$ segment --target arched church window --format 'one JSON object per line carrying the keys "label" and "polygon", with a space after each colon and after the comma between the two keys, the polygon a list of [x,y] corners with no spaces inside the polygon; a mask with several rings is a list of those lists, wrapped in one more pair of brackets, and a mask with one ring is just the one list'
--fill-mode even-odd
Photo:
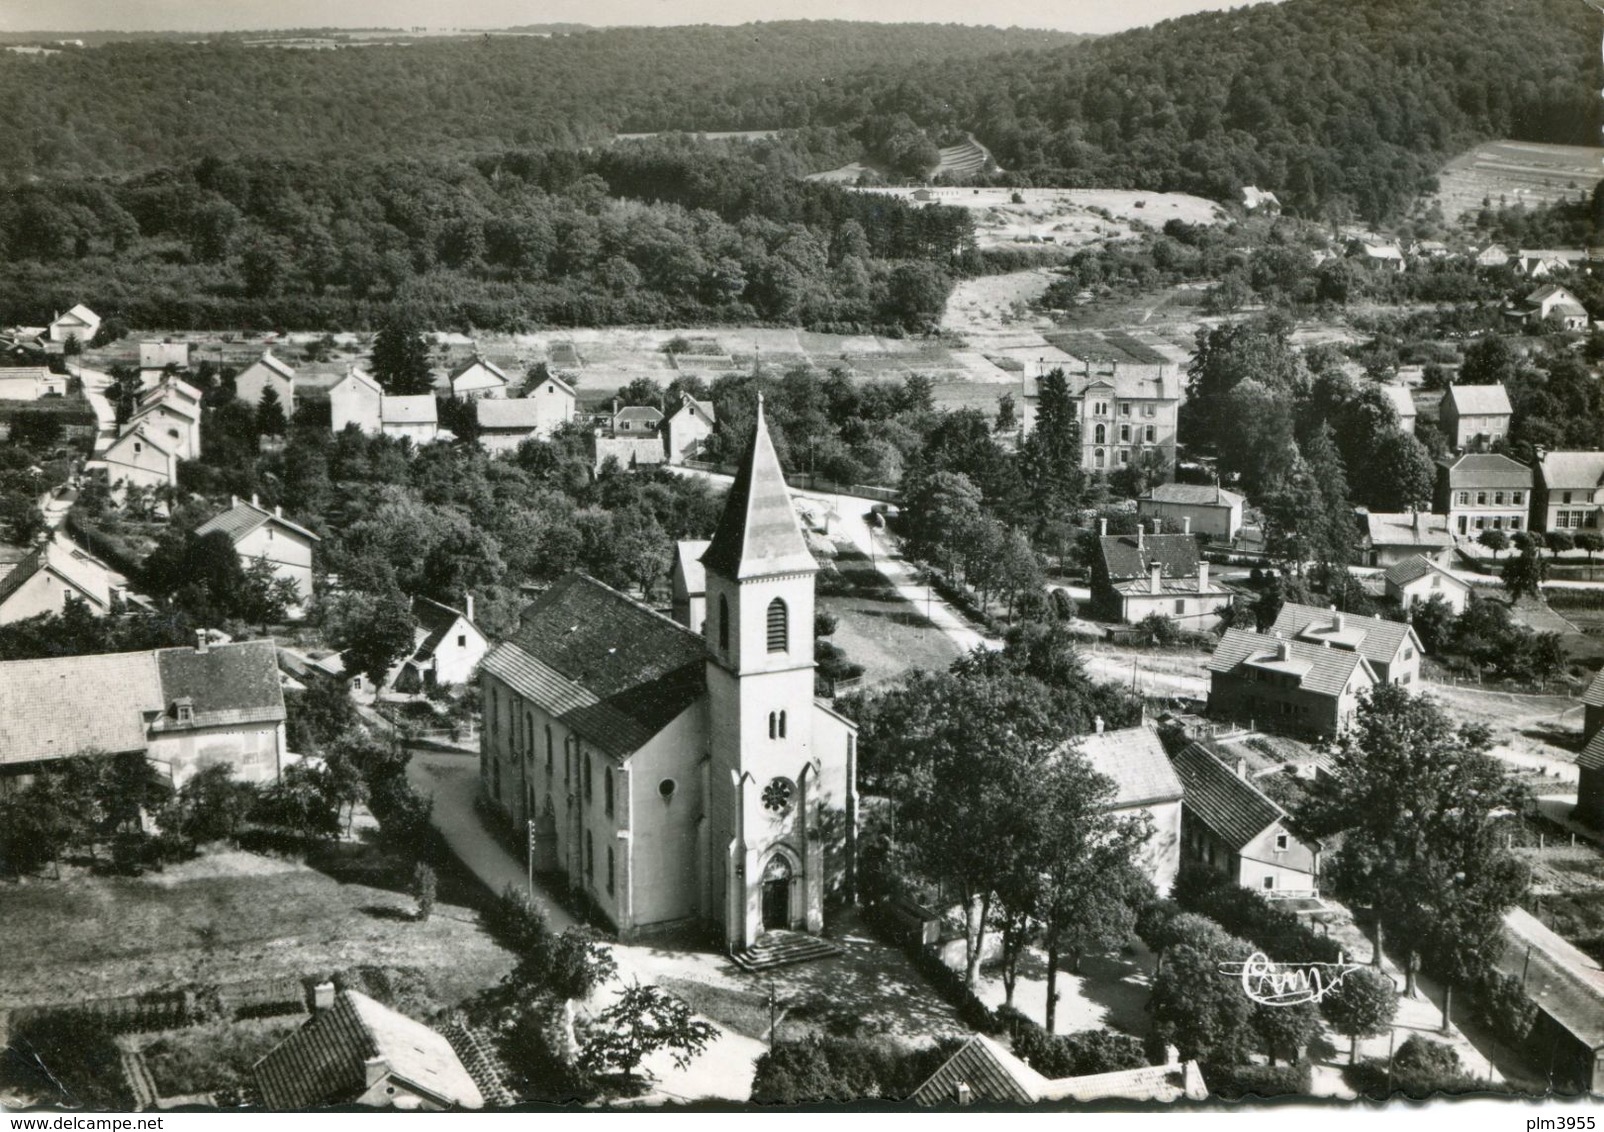
{"label": "arched church window", "polygon": [[593,799],[593,757],[589,755],[584,755],[581,768],[583,784],[583,792],[587,803]]}
{"label": "arched church window", "polygon": [[607,766],[604,770],[604,813],[610,817],[614,815],[614,782],[612,770]]}
{"label": "arched church window", "polygon": [[778,738],[778,713],[773,712],[769,713],[768,722],[769,738],[772,740]]}
{"label": "arched church window", "polygon": [[787,721],[786,716],[787,712],[783,710],[779,712],[778,727],[778,737],[782,739],[786,737],[786,725]]}
{"label": "arched church window", "polygon": [[727,651],[729,647],[729,610],[727,598],[721,594],[719,601],[718,636],[718,646],[721,651]]}
{"label": "arched church window", "polygon": [[767,649],[770,653],[788,651],[788,612],[786,604],[781,598],[775,598],[767,607]]}
{"label": "arched church window", "polygon": [[795,793],[795,785],[787,777],[775,777],[762,790],[761,800],[764,808],[772,813],[782,816],[789,813],[793,804]]}
{"label": "arched church window", "polygon": [[549,774],[554,770],[554,750],[552,730],[549,724],[544,727],[545,734],[546,756],[546,769]]}

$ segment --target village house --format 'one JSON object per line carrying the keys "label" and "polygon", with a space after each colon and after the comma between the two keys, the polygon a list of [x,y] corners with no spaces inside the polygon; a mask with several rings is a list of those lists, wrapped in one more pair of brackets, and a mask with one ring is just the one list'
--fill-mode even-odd
{"label": "village house", "polygon": [[431,443],[439,437],[437,399],[428,394],[398,396],[386,395],[381,400],[381,430],[384,436],[409,439],[416,444]]}
{"label": "village house", "polygon": [[1487,453],[1470,453],[1439,461],[1434,510],[1447,517],[1450,531],[1460,537],[1475,538],[1480,531],[1491,529],[1514,532],[1525,528],[1534,486],[1534,469],[1503,455]]}
{"label": "village house", "polygon": [[1402,273],[1406,268],[1407,260],[1401,248],[1396,243],[1381,243],[1365,241],[1355,241],[1350,247],[1350,254],[1359,258],[1368,267]]}
{"label": "village house", "polygon": [[1366,658],[1358,651],[1239,629],[1227,629],[1206,665],[1210,672],[1209,715],[1267,729],[1314,737],[1328,737],[1343,732],[1352,724],[1361,696],[1380,682]]}
{"label": "village house", "polygon": [[1517,271],[1532,278],[1544,278],[1554,273],[1576,268],[1583,269],[1588,261],[1586,250],[1579,249],[1520,249],[1514,257],[1514,265]]}
{"label": "village house", "polygon": [[278,358],[269,350],[264,350],[260,357],[239,373],[235,380],[235,397],[240,401],[253,406],[259,405],[266,390],[270,388],[274,390],[285,413],[286,419],[293,417],[294,407],[294,369]]}
{"label": "village house", "polygon": [[78,304],[63,314],[56,314],[48,326],[48,340],[57,343],[65,343],[69,338],[73,338],[83,345],[88,346],[100,328],[102,320],[97,314],[82,304]]}
{"label": "village house", "polygon": [[531,828],[534,868],[562,875],[625,939],[672,925],[705,925],[744,964],[772,962],[770,947],[832,950],[823,941],[764,935],[787,929],[821,931],[826,896],[850,891],[856,848],[856,725],[813,698],[814,561],[797,520],[760,404],[753,439],[741,462],[711,543],[702,556],[709,616],[701,634],[578,572],[567,575],[523,611],[517,631],[491,649],[482,664],[482,780],[485,797],[521,838]]}
{"label": "village house", "polygon": [[1152,819],[1152,832],[1139,854],[1137,863],[1160,895],[1169,892],[1180,865],[1182,788],[1154,726],[1146,722],[1131,728],[1105,730],[1099,717],[1095,733],[1074,739],[1063,749],[1078,749],[1096,771],[1113,781],[1116,791],[1111,810],[1121,818],[1145,813]]}
{"label": "village house", "polygon": [[117,437],[98,458],[104,469],[108,485],[115,490],[128,487],[159,489],[177,485],[178,453],[154,433],[153,427],[141,423]]}
{"label": "village house", "polygon": [[212,645],[201,630],[195,647],[0,662],[0,788],[22,785],[35,774],[82,753],[141,754],[177,788],[195,773],[218,762],[228,764],[242,782],[267,783],[278,779],[285,753],[285,710],[274,646],[271,640]]}
{"label": "village house", "polygon": [[696,400],[682,393],[680,405],[667,419],[664,426],[669,464],[678,464],[699,457],[705,444],[714,431],[716,417],[713,402]]}
{"label": "village house", "polygon": [[1245,500],[1243,496],[1214,485],[1201,485],[1170,483],[1156,486],[1138,499],[1139,517],[1165,520],[1182,527],[1188,533],[1206,535],[1211,541],[1232,542],[1242,527]]}
{"label": "village house", "polygon": [[1550,323],[1566,330],[1578,331],[1587,329],[1590,320],[1586,310],[1573,293],[1563,286],[1548,284],[1535,289],[1525,296],[1523,309],[1514,312],[1521,321],[1532,323]]}
{"label": "village house", "polygon": [[684,540],[677,544],[674,562],[671,568],[672,619],[698,633],[702,633],[706,618],[706,580],[701,558],[711,543],[706,540]]}
{"label": "village house", "polygon": [[484,1108],[482,1091],[447,1038],[439,1032],[360,993],[335,989],[331,982],[315,988],[315,1012],[305,1025],[256,1062],[252,1073],[264,1107],[285,1113],[348,1104],[429,1112]]}
{"label": "village house", "polygon": [[144,341],[139,344],[139,364],[141,383],[147,388],[157,385],[171,372],[181,375],[191,369],[192,345],[186,342],[154,341]]}
{"label": "village house", "polygon": [[1453,450],[1484,451],[1507,435],[1513,410],[1503,384],[1486,385],[1453,385],[1444,393],[1439,410],[1439,423]]}
{"label": "village house", "polygon": [[1287,602],[1282,605],[1272,628],[1273,632],[1292,640],[1361,653],[1369,663],[1378,683],[1391,683],[1411,687],[1418,683],[1422,649],[1418,638],[1408,623],[1386,620],[1379,616],[1366,617],[1338,612],[1334,607],[1325,608]]}
{"label": "village house", "polygon": [[649,434],[653,435],[657,434],[664,420],[663,412],[654,406],[642,405],[620,406],[615,399],[609,421],[609,428],[614,436],[637,436]]}
{"label": "village house", "polygon": [[1221,610],[1229,605],[1234,591],[1210,579],[1210,564],[1199,554],[1197,537],[1189,534],[1160,534],[1146,532],[1141,521],[1134,535],[1099,537],[1100,556],[1092,563],[1092,605],[1098,617],[1134,624],[1155,613],[1170,618],[1183,628],[1201,631],[1212,630],[1219,621]]}
{"label": "village house", "polygon": [[1048,1079],[987,1035],[976,1034],[912,1093],[910,1100],[922,1107],[964,1107],[976,1104],[988,1106],[1016,1106],[1052,1102],[1130,1101],[1171,1103],[1182,1100],[1204,1101],[1210,1095],[1196,1060],[1071,1078]]}
{"label": "village house", "polygon": [[446,394],[460,398],[506,398],[509,380],[502,369],[478,355],[475,355],[450,374],[444,383]]}
{"label": "village house", "polygon": [[1411,390],[1407,385],[1388,384],[1381,386],[1382,392],[1392,404],[1397,414],[1399,427],[1404,433],[1413,436],[1418,414]]}
{"label": "village house", "polygon": [[1449,528],[1449,517],[1426,511],[1395,513],[1361,511],[1359,515],[1361,534],[1359,548],[1365,565],[1389,567],[1415,557],[1426,557],[1443,565],[1453,556],[1455,539]]}
{"label": "village house", "polygon": [[352,424],[365,434],[407,438],[418,444],[433,442],[438,436],[438,413],[436,399],[430,394],[395,396],[387,394],[372,376],[354,366],[330,389],[331,429],[337,434]]}
{"label": "village house", "polygon": [[204,537],[215,532],[221,532],[227,536],[240,556],[242,565],[248,569],[263,556],[273,565],[275,576],[288,579],[294,583],[302,607],[313,595],[313,544],[321,541],[319,536],[284,517],[281,505],[270,510],[260,505],[258,497],[253,495],[248,502],[232,496],[230,508],[201,524],[195,531],[196,536]]}
{"label": "village house", "polygon": [[480,445],[489,452],[511,451],[527,440],[548,439],[562,426],[574,418],[575,394],[571,386],[559,378],[551,377],[520,399],[483,398],[475,403]]}
{"label": "village house", "polygon": [[470,593],[466,598],[464,611],[455,609],[421,596],[412,598],[411,610],[415,626],[413,651],[399,662],[389,675],[387,683],[396,693],[415,694],[434,689],[466,685],[471,681],[477,666],[489,649],[489,640],[474,622],[474,597]]}
{"label": "village house", "polygon": [[1532,499],[1531,529],[1541,531],[1599,530],[1604,509],[1604,451],[1546,451],[1538,448]]}
{"label": "village house", "polygon": [[115,587],[111,573],[105,565],[74,545],[60,532],[52,532],[51,536],[0,577],[0,626],[48,613],[60,613],[73,601],[81,602],[92,615],[103,616],[112,612]]}
{"label": "village house", "polygon": [[17,367],[13,368],[0,368],[0,400],[17,401],[34,401],[45,397],[66,396],[68,380],[66,375],[56,374],[44,367]]}
{"label": "village house", "polygon": [[1393,565],[1384,575],[1385,595],[1406,611],[1427,603],[1434,597],[1441,597],[1456,616],[1463,611],[1469,599],[1470,585],[1456,577],[1428,558],[1418,555]]}
{"label": "village house", "polygon": [[[1166,479],[1172,474],[1176,458],[1178,409],[1180,401],[1180,377],[1173,366],[1110,363],[1109,370],[1093,372],[1091,361],[1086,361],[1080,374],[1066,374],[1070,395],[1077,402],[1081,432],[1083,469],[1106,473],[1131,464],[1149,451],[1161,454]],[[1056,366],[1038,362],[1038,378]]]}
{"label": "village house", "polygon": [[1184,790],[1182,838],[1186,859],[1203,865],[1268,898],[1318,896],[1322,844],[1301,836],[1290,824],[1287,813],[1248,780],[1245,762],[1238,762],[1235,771],[1222,763],[1204,745],[1194,742],[1176,754],[1172,763]]}
{"label": "village house", "polygon": [[199,457],[201,450],[202,392],[177,377],[165,376],[139,396],[133,412],[122,427],[125,432],[143,427],[181,460],[192,460]]}
{"label": "village house", "polygon": [[1478,267],[1493,268],[1506,266],[1510,262],[1511,254],[1504,246],[1495,243],[1475,254],[1474,261]]}

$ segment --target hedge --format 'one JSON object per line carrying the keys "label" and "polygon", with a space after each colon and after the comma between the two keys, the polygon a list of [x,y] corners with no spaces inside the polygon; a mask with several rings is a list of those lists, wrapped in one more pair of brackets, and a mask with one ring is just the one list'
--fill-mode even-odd
{"label": "hedge", "polygon": [[884,940],[899,946],[936,991],[957,1010],[959,1020],[972,1029],[988,1035],[1000,1034],[1009,1029],[1004,1013],[990,1009],[974,994],[965,981],[963,973],[954,970],[945,963],[937,952],[924,946],[918,938],[910,938],[887,913],[888,901],[864,909],[863,920]]}
{"label": "hedge", "polygon": [[1199,865],[1187,865],[1181,869],[1173,888],[1173,898],[1184,910],[1202,915],[1218,923],[1229,933],[1248,940],[1274,960],[1282,962],[1338,962],[1342,950],[1334,940],[1315,931],[1306,923],[1294,915],[1276,908],[1256,892],[1238,885],[1228,877]]}

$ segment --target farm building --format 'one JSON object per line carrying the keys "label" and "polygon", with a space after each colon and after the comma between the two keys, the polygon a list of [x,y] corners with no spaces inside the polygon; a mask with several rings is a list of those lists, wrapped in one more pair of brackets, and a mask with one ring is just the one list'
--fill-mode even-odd
{"label": "farm building", "polygon": [[1498,971],[1521,981],[1522,988],[1538,1007],[1537,1021],[1525,1047],[1542,1057],[1557,1087],[1604,1094],[1604,966],[1518,906],[1504,915],[1505,948],[1494,964]]}

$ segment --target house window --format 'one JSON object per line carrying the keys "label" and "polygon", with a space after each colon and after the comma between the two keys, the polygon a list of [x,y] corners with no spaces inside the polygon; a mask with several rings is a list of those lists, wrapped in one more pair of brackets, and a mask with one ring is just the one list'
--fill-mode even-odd
{"label": "house window", "polygon": [[606,890],[610,896],[615,892],[615,858],[614,849],[610,847],[607,851]]}
{"label": "house window", "polygon": [[788,612],[785,602],[778,597],[770,602],[767,611],[767,650],[771,653],[788,651]]}
{"label": "house window", "polygon": [[1123,423],[1120,427],[1120,443],[1129,443],[1131,435],[1131,426]]}
{"label": "house window", "polygon": [[1524,505],[1524,491],[1516,491],[1512,493],[1511,500],[1512,504],[1517,505]]}
{"label": "house window", "polygon": [[1121,449],[1118,454],[1119,458],[1118,462],[1122,466],[1128,465],[1129,461],[1129,450]]}
{"label": "house window", "polygon": [[587,802],[593,800],[593,756],[585,755],[582,761],[583,794]]}
{"label": "house window", "polygon": [[720,651],[727,651],[729,646],[729,612],[727,598],[721,594],[719,604],[718,633],[718,643]]}
{"label": "house window", "polygon": [[499,698],[497,689],[492,686],[491,693],[491,700],[490,721],[492,734],[499,734]]}
{"label": "house window", "polygon": [[1151,418],[1156,416],[1156,406],[1149,404],[1144,404],[1142,407],[1142,414],[1144,417]]}
{"label": "house window", "polygon": [[1495,505],[1502,506],[1505,502],[1505,492],[1494,492],[1494,501]]}
{"label": "house window", "polygon": [[585,834],[584,860],[584,870],[587,881],[594,879],[594,855],[593,836],[591,831],[587,830]]}
{"label": "house window", "polygon": [[1131,415],[1131,405],[1128,403],[1121,403],[1119,406],[1119,411],[1121,416],[1128,417]]}
{"label": "house window", "polygon": [[134,444],[134,450],[136,454],[142,453],[142,446],[141,442],[136,441]]}
{"label": "house window", "polygon": [[607,766],[604,770],[604,813],[609,817],[614,816],[614,781],[611,768]]}
{"label": "house window", "polygon": [[1517,531],[1521,529],[1522,525],[1522,518],[1518,516],[1510,517],[1509,524],[1509,529]]}
{"label": "house window", "polygon": [[499,801],[501,798],[501,768],[499,759],[494,759],[491,764],[492,770],[492,788],[494,798]]}
{"label": "house window", "polygon": [[1488,497],[1486,492],[1477,492],[1477,506],[1486,506]]}
{"label": "house window", "polygon": [[527,756],[532,759],[534,754],[535,738],[534,718],[532,712],[526,712],[524,738],[524,748]]}
{"label": "house window", "polygon": [[1094,403],[1094,415],[1102,416],[1108,414],[1108,408],[1107,403],[1101,402]]}
{"label": "house window", "polygon": [[1459,492],[1457,495],[1457,505],[1465,506],[1469,504],[1469,492]]}
{"label": "house window", "polygon": [[181,723],[193,722],[193,707],[192,703],[179,701],[176,705],[176,713],[177,721]]}
{"label": "house window", "polygon": [[778,714],[775,712],[770,712],[768,719],[768,724],[769,738],[772,740],[778,738]]}
{"label": "house window", "polygon": [[1286,851],[1289,846],[1289,836],[1285,833],[1278,833],[1275,839],[1275,850],[1278,852]]}
{"label": "house window", "polygon": [[1153,444],[1156,440],[1156,427],[1152,425],[1146,425],[1144,431],[1145,442]]}
{"label": "house window", "polygon": [[466,634],[459,634],[457,638],[457,648],[466,648]]}
{"label": "house window", "polygon": [[1566,491],[1561,493],[1562,496],[1561,503],[1568,504],[1572,502],[1572,492]]}
{"label": "house window", "polygon": [[548,774],[552,774],[554,767],[554,748],[552,731],[550,726],[546,725],[544,729],[546,752],[546,770]]}
{"label": "house window", "polygon": [[1263,891],[1274,891],[1275,887],[1275,879],[1273,875],[1265,875],[1263,878]]}
{"label": "house window", "polygon": [[1094,464],[1095,468],[1100,469],[1104,468],[1106,460],[1104,449],[1098,448],[1094,454]]}
{"label": "house window", "polygon": [[1102,424],[1097,424],[1094,429],[1094,442],[1099,444],[1106,443],[1106,426]]}
{"label": "house window", "polygon": [[787,712],[783,710],[779,712],[779,738],[784,739],[787,733]]}
{"label": "house window", "polygon": [[1177,599],[1175,602],[1175,614],[1180,615],[1184,614],[1186,610],[1186,603],[1184,599]]}

